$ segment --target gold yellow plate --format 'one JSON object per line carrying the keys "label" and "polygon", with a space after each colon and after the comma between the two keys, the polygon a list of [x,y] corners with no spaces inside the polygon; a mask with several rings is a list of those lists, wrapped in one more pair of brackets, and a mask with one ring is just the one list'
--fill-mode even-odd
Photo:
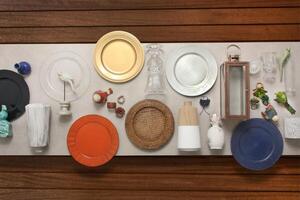
{"label": "gold yellow plate", "polygon": [[121,31],[114,31],[106,34],[99,39],[96,45],[94,52],[94,58],[95,68],[99,75],[105,79],[112,82],[117,82],[119,83],[128,81],[132,79],[137,76],[143,67],[144,63],[144,51],[142,45],[138,39],[133,35],[127,32]]}

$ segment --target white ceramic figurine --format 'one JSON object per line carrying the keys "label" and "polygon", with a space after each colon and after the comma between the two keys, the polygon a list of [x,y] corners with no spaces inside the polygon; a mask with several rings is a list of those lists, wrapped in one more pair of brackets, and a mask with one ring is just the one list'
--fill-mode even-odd
{"label": "white ceramic figurine", "polygon": [[212,149],[222,149],[224,145],[224,132],[220,125],[221,125],[220,118],[217,114],[212,114],[212,115],[210,119],[211,126],[208,130],[208,144],[211,150]]}
{"label": "white ceramic figurine", "polygon": [[76,92],[75,89],[74,84],[74,80],[72,76],[66,73],[60,72],[58,72],[58,76],[60,80],[64,82],[69,84],[71,88],[71,89],[74,93]]}
{"label": "white ceramic figurine", "polygon": [[74,85],[74,78],[70,75],[66,73],[60,72],[57,73],[57,74],[60,80],[63,81],[64,85],[63,91],[64,97],[63,95],[63,100],[64,101],[60,102],[60,110],[59,114],[62,116],[70,116],[72,113],[70,109],[71,104],[70,103],[70,102],[66,100],[66,90],[65,85],[66,83],[70,85],[71,89],[74,93],[76,93]]}

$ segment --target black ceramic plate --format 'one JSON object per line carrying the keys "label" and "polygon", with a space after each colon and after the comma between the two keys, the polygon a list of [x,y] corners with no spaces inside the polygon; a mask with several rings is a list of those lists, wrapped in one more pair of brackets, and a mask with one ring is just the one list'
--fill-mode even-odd
{"label": "black ceramic plate", "polygon": [[25,107],[29,102],[30,95],[28,86],[22,76],[12,71],[8,70],[0,70],[0,105],[6,105],[8,110],[8,121],[11,121],[16,119],[22,115],[25,111]]}

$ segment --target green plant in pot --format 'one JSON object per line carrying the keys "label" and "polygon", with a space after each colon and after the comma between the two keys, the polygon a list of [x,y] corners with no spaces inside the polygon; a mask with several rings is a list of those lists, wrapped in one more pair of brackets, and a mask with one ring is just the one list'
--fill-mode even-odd
{"label": "green plant in pot", "polygon": [[275,92],[276,98],[274,100],[278,103],[284,106],[291,114],[295,114],[296,112],[296,111],[288,102],[287,96],[285,92],[281,91],[276,93]]}

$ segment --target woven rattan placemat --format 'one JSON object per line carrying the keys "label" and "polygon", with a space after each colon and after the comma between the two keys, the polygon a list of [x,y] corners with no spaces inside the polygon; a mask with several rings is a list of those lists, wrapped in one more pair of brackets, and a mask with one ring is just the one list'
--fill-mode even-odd
{"label": "woven rattan placemat", "polygon": [[145,149],[157,149],[167,143],[172,136],[174,131],[174,121],[172,113],[168,107],[164,104],[159,101],[155,100],[151,100],[147,99],[149,100],[144,100],[137,103],[130,109],[126,117],[125,126],[128,137],[131,141],[133,143],[140,148]]}

